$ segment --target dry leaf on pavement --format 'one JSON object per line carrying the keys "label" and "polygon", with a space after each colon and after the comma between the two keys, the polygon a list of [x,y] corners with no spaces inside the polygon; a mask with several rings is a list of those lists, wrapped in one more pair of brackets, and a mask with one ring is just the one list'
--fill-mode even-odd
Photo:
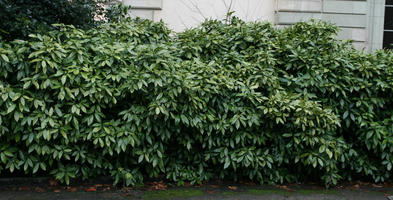
{"label": "dry leaf on pavement", "polygon": [[237,190],[239,188],[236,186],[229,186],[227,187],[231,190]]}
{"label": "dry leaf on pavement", "polygon": [[46,191],[42,188],[38,187],[37,187],[35,188],[35,192],[38,192],[41,193]]}
{"label": "dry leaf on pavement", "polygon": [[53,179],[49,180],[49,185],[53,187],[58,185],[58,182],[55,180],[51,180]]}
{"label": "dry leaf on pavement", "polygon": [[97,191],[95,187],[90,187],[86,189],[86,192],[96,192]]}
{"label": "dry leaf on pavement", "polygon": [[287,187],[289,186],[283,185],[281,187],[281,185],[276,186],[281,189],[283,189],[290,192],[296,191]]}
{"label": "dry leaf on pavement", "polygon": [[20,191],[29,191],[31,188],[28,186],[22,186],[17,189]]}
{"label": "dry leaf on pavement", "polygon": [[153,182],[151,188],[157,190],[165,190],[167,189],[167,185],[164,183],[162,182],[164,181],[159,181],[161,182]]}
{"label": "dry leaf on pavement", "polygon": [[378,188],[382,188],[384,186],[380,185],[372,184],[373,187]]}
{"label": "dry leaf on pavement", "polygon": [[75,187],[69,187],[68,190],[70,192],[77,192],[77,188]]}

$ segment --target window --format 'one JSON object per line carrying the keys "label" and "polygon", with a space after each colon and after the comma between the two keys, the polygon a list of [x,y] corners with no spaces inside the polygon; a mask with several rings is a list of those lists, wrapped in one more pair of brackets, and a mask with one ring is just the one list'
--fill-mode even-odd
{"label": "window", "polygon": [[385,13],[384,24],[383,43],[383,48],[393,49],[393,0],[386,0],[385,5]]}

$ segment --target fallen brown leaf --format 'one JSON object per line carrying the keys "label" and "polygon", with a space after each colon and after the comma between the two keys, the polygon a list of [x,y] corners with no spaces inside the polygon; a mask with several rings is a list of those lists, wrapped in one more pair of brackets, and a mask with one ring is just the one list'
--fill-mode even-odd
{"label": "fallen brown leaf", "polygon": [[62,191],[60,189],[56,189],[52,192],[58,193]]}
{"label": "fallen brown leaf", "polygon": [[31,188],[28,186],[22,186],[17,189],[20,191],[29,191]]}
{"label": "fallen brown leaf", "polygon": [[162,182],[164,181],[159,181],[161,182],[154,182],[150,185],[152,185],[151,188],[157,190],[165,190],[167,189],[167,185],[164,183]]}
{"label": "fallen brown leaf", "polygon": [[58,182],[55,180],[51,179],[50,181],[49,179],[49,185],[53,187],[58,185]]}
{"label": "fallen brown leaf", "polygon": [[96,192],[97,191],[95,187],[90,187],[85,190],[87,192]]}
{"label": "fallen brown leaf", "polygon": [[37,187],[35,188],[35,192],[38,192],[41,193],[46,191],[42,188],[38,187]]}
{"label": "fallen brown leaf", "polygon": [[296,191],[287,187],[289,186],[284,185],[280,186],[282,185],[277,185],[279,186],[275,186],[281,189],[283,189],[290,192]]}
{"label": "fallen brown leaf", "polygon": [[231,190],[237,190],[239,188],[236,186],[229,186],[227,187]]}
{"label": "fallen brown leaf", "polygon": [[382,188],[383,186],[382,185],[372,184],[373,187],[378,188]]}
{"label": "fallen brown leaf", "polygon": [[79,190],[75,187],[69,187],[68,190],[70,192],[76,192]]}

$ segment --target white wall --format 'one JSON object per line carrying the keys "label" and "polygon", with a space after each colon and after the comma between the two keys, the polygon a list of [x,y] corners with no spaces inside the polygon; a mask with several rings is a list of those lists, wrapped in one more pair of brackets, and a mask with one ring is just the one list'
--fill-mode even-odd
{"label": "white wall", "polygon": [[[266,20],[274,22],[275,0],[122,0],[125,4],[133,6],[135,5],[136,9],[131,10],[131,15],[154,19],[152,20],[156,21],[163,20],[172,29],[176,31],[181,31],[187,28],[195,27],[207,18],[218,19],[224,19],[228,10],[236,12],[233,14],[246,21]],[[161,5],[161,9],[157,9],[157,5]],[[150,5],[152,9],[148,9]]]}
{"label": "white wall", "polygon": [[232,5],[230,0],[163,0],[163,5],[162,10],[155,11],[154,16],[154,20],[158,20],[162,19],[164,22],[168,23],[169,27],[176,31],[180,31],[197,25],[204,21],[205,18],[220,19],[224,19],[228,10],[235,11],[235,15],[247,21],[266,20],[273,22],[274,18],[274,0],[232,0]]}

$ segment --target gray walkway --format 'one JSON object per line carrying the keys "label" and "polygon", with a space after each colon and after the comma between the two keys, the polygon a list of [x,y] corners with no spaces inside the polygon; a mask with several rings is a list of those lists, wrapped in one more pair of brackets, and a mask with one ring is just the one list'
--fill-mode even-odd
{"label": "gray walkway", "polygon": [[388,199],[387,196],[393,193],[393,188],[375,188],[371,187],[363,189],[329,189],[331,190],[305,188],[299,187],[290,191],[282,189],[271,187],[240,186],[233,190],[226,188],[229,186],[208,186],[201,187],[173,188],[165,190],[154,191],[138,190],[131,189],[127,192],[121,191],[107,191],[87,192],[83,191],[69,192],[65,190],[59,192],[47,191],[43,192],[27,191],[10,191],[4,190],[0,191],[0,200],[51,200],[55,199],[62,200],[123,200],[140,199],[144,200],[157,199],[183,199],[200,200],[204,199],[233,200],[319,200],[323,199],[328,200],[363,200],[370,199],[375,200],[382,199]]}
{"label": "gray walkway", "polygon": [[51,200],[55,199],[62,200],[117,200],[140,199],[190,199],[197,200],[208,199],[248,200],[319,200],[323,199],[328,200],[363,200],[370,199],[375,200],[382,199],[387,199],[384,194],[365,192],[359,192],[343,191],[338,194],[291,194],[289,195],[275,194],[212,194],[204,193],[192,196],[184,195],[186,194],[178,195],[174,194],[172,197],[165,195],[160,196],[160,195],[143,194],[139,196],[129,195],[116,192],[94,193],[78,192],[72,193],[68,192],[60,193],[40,193],[18,192],[0,192],[0,199],[9,200]]}

